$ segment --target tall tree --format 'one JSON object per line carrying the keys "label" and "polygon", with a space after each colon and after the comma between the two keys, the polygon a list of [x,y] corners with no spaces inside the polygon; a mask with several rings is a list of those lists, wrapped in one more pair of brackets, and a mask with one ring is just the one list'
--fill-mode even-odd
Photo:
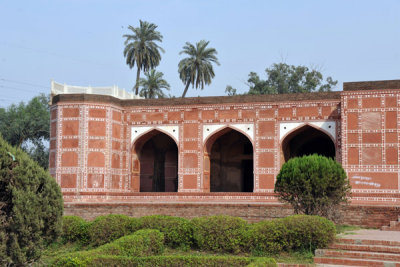
{"label": "tall tree", "polygon": [[256,73],[252,72],[249,75],[248,83],[250,88],[249,89],[248,94],[273,94],[296,93],[313,92],[317,91],[322,92],[329,91],[336,86],[337,82],[328,76],[324,84],[323,76],[320,72],[314,69],[310,69],[305,66],[299,66],[289,65],[285,63],[277,63],[279,64],[274,64],[269,68],[266,69],[267,76],[267,80],[262,80]]}
{"label": "tall tree", "polygon": [[208,85],[211,84],[211,79],[215,76],[212,63],[220,65],[216,56],[217,52],[215,48],[208,48],[209,41],[202,40],[197,42],[195,46],[187,41],[180,54],[187,54],[188,56],[180,61],[178,66],[178,70],[180,78],[185,85],[185,88],[182,97],[185,97],[187,91],[190,84],[194,87],[204,89],[204,84]]}
{"label": "tall tree", "polygon": [[139,83],[142,88],[140,91],[140,95],[146,98],[152,99],[155,98],[162,98],[166,97],[166,96],[162,90],[163,89],[170,90],[170,86],[168,82],[164,79],[163,78],[163,74],[162,72],[158,72],[154,69],[151,70],[144,73],[146,78],[141,78]]}
{"label": "tall tree", "polygon": [[22,102],[17,105],[12,105],[5,109],[0,109],[0,133],[6,141],[12,145],[23,149],[44,168],[48,169],[48,149],[50,117],[48,102],[49,102],[49,96],[42,94],[35,97],[26,104]]}
{"label": "tall tree", "polygon": [[162,42],[162,36],[159,31],[156,31],[157,25],[144,21],[140,21],[140,26],[135,28],[135,27],[129,25],[128,29],[132,31],[132,34],[126,34],[122,36],[126,38],[125,43],[124,56],[126,59],[126,64],[132,69],[136,64],[137,70],[135,89],[135,93],[137,96],[139,92],[140,70],[147,71],[154,68],[159,65],[161,60],[161,56],[160,51],[165,52],[156,42]]}

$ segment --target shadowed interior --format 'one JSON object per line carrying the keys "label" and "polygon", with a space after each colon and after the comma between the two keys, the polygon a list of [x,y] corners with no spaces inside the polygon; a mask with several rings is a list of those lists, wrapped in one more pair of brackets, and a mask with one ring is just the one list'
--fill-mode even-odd
{"label": "shadowed interior", "polygon": [[217,138],[211,147],[210,160],[210,192],[253,192],[253,146],[246,136],[234,130],[231,130]]}
{"label": "shadowed interior", "polygon": [[159,132],[146,141],[140,152],[140,192],[177,192],[178,184],[178,176],[177,172],[178,164],[178,151],[176,143],[166,134]]}
{"label": "shadowed interior", "polygon": [[335,158],[335,146],[333,142],[329,136],[323,132],[314,128],[310,126],[306,125],[288,135],[285,139],[282,145],[282,148],[285,161],[287,161],[291,158],[296,157],[300,157],[305,155],[309,155],[316,154],[332,158]]}

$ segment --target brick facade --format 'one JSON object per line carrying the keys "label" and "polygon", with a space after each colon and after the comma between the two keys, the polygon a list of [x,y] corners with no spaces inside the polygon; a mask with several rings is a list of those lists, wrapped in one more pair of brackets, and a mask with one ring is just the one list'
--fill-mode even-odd
{"label": "brick facade", "polygon": [[[398,126],[400,121],[400,81],[344,83],[345,91],[339,92],[281,95],[218,97],[148,100],[123,100],[107,96],[80,94],[63,94],[53,96],[51,110],[50,171],[62,188],[66,205],[82,203],[131,203],[179,204],[190,203],[244,205],[263,205],[278,204],[273,192],[276,176],[288,156],[301,150],[297,146],[300,134],[309,136],[302,139],[305,146],[314,140],[309,133],[332,145],[336,160],[341,162],[348,175],[353,188],[352,205],[378,205],[393,206],[399,203],[399,179],[400,139]],[[250,141],[252,148],[252,169],[254,173],[251,192],[210,192],[216,175],[212,147],[221,136],[232,131],[240,133]],[[144,153],[149,141],[160,132],[168,136],[177,149],[165,156],[166,192],[142,192],[151,186],[144,177],[153,175],[152,170],[155,154]],[[177,192],[172,192],[174,187],[175,176]],[[289,140],[296,140],[294,145]]]}

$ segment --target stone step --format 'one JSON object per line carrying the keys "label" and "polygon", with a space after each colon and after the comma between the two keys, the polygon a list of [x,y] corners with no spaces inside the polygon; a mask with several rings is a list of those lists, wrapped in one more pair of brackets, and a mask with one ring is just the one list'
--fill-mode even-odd
{"label": "stone step", "polygon": [[380,240],[358,239],[342,238],[338,238],[340,239],[336,239],[335,243],[351,244],[360,245],[373,245],[392,246],[399,246],[400,248],[400,241],[396,241]]}
{"label": "stone step", "polygon": [[390,221],[389,225],[382,226],[381,229],[381,230],[386,231],[400,231],[400,217],[397,217],[399,218],[395,221]]}
{"label": "stone step", "polygon": [[333,249],[345,250],[356,251],[377,252],[388,253],[395,253],[400,254],[400,246],[396,246],[378,245],[364,245],[350,244],[338,243],[334,243],[328,248]]}
{"label": "stone step", "polygon": [[386,253],[373,252],[353,251],[341,250],[321,249],[317,249],[314,254],[318,257],[325,257],[346,258],[367,259],[378,260],[389,261],[400,262],[400,254]]}
{"label": "stone step", "polygon": [[326,257],[315,257],[314,259],[314,263],[318,265],[323,264],[322,267],[326,264],[330,265],[347,266],[370,266],[395,267],[400,267],[400,262],[384,261],[365,259],[344,258]]}

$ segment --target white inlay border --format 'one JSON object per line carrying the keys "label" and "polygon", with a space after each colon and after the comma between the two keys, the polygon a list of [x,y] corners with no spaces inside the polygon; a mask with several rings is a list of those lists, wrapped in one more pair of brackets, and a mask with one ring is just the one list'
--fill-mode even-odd
{"label": "white inlay border", "polygon": [[280,140],[293,130],[302,127],[300,126],[309,125],[314,126],[315,128],[324,130],[324,132],[328,134],[335,142],[336,140],[336,122],[334,121],[309,121],[307,122],[296,122],[280,123]]}
{"label": "white inlay border", "polygon": [[252,143],[254,140],[254,124],[249,123],[251,124],[246,123],[246,124],[239,123],[235,123],[233,124],[207,124],[203,125],[203,143],[209,137],[213,134],[224,128],[230,127],[229,128],[240,130],[239,131],[239,132],[246,133]]}
{"label": "white inlay border", "polygon": [[133,144],[139,137],[148,132],[149,132],[154,129],[170,134],[174,138],[177,143],[179,143],[179,126],[175,125],[167,125],[165,126],[132,126],[131,129],[131,144]]}

